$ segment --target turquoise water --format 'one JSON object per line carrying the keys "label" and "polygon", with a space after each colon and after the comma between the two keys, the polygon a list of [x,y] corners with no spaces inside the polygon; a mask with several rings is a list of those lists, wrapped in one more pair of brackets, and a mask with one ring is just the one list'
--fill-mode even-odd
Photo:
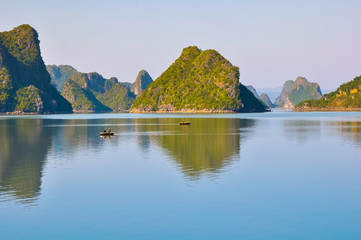
{"label": "turquoise water", "polygon": [[[263,114],[191,114],[83,114],[28,116],[0,116],[0,239],[343,239],[361,239],[361,112],[301,113],[277,111]],[[117,135],[111,138],[100,138],[98,133],[105,128],[111,128]],[[178,122],[184,119],[192,121],[190,126],[179,126]]]}

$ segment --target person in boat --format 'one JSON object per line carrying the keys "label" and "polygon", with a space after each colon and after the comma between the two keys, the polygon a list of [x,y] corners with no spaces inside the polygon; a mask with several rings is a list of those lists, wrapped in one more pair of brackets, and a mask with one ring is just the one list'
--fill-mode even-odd
{"label": "person in boat", "polygon": [[109,127],[108,131],[109,135],[111,133],[111,129]]}
{"label": "person in boat", "polygon": [[107,132],[106,129],[102,132],[105,133]]}

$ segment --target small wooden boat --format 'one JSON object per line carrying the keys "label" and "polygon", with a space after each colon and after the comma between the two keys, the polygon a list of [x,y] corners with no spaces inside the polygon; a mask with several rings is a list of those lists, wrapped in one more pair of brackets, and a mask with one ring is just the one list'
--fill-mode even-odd
{"label": "small wooden boat", "polygon": [[187,122],[183,121],[178,124],[182,125],[190,125],[191,122]]}
{"label": "small wooden boat", "polygon": [[111,133],[107,132],[100,132],[99,135],[102,136],[113,136],[114,134],[114,132],[109,132]]}

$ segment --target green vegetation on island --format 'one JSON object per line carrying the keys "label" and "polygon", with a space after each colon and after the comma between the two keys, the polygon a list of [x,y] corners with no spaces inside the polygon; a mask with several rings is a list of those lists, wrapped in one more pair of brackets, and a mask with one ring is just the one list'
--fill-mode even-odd
{"label": "green vegetation on island", "polygon": [[49,73],[51,77],[51,83],[55,86],[59,93],[60,92],[61,92],[64,86],[66,81],[74,74],[78,72],[76,69],[69,65],[58,65],[60,66],[54,65],[46,65],[46,68]]}
{"label": "green vegetation on island", "polygon": [[120,83],[116,83],[108,90],[102,94],[98,94],[97,97],[102,103],[110,108],[114,111],[122,111],[130,109],[130,108],[134,101],[136,97],[134,93],[130,92],[128,87]]}
{"label": "green vegetation on island", "polygon": [[88,91],[80,87],[77,83],[72,80],[69,79],[65,84],[64,88],[63,89],[62,94],[72,105],[73,110],[77,112],[85,112],[106,111],[111,111],[111,109],[102,104],[93,94],[91,91]]}
{"label": "green vegetation on island", "polygon": [[71,103],[74,110],[78,112],[86,112],[109,111],[121,111],[128,110],[135,99],[135,95],[131,93],[128,87],[123,85],[115,78],[106,79],[97,73],[82,73],[76,72],[69,78],[65,84],[61,94]]}
{"label": "green vegetation on island", "polygon": [[16,102],[18,103],[15,108],[15,111],[19,111],[22,112],[26,111],[35,112],[42,112],[44,107],[41,98],[39,89],[32,85],[28,86],[30,87],[26,87],[19,89],[16,93]]}
{"label": "green vegetation on island", "polygon": [[313,99],[318,99],[322,98],[322,94],[319,86],[317,83],[309,82],[304,77],[298,77],[295,82],[290,80],[285,82],[280,96],[276,99],[275,103],[276,107],[283,108],[287,108],[291,109],[298,104],[306,100]]}
{"label": "green vegetation on island", "polygon": [[308,100],[301,103],[296,106],[294,110],[303,111],[310,111],[314,110],[329,111],[334,111],[361,110],[361,76],[357,76],[353,80],[341,85],[336,91],[324,95],[321,99],[317,100]]}
{"label": "green vegetation on island", "polygon": [[0,33],[0,113],[10,112],[25,113],[43,113],[66,112],[72,112],[71,104],[63,98],[50,83],[50,76],[46,68],[41,56],[39,44],[38,35],[35,29],[28,25],[22,25],[10,31]]}
{"label": "green vegetation on island", "polygon": [[208,50],[202,51],[195,46],[185,48],[179,58],[158,78],[148,86],[148,88],[137,98],[132,107],[132,111],[136,112],[161,111],[177,111],[222,112],[262,112],[266,110],[263,104],[243,85],[239,81],[239,68],[234,66],[215,50]]}

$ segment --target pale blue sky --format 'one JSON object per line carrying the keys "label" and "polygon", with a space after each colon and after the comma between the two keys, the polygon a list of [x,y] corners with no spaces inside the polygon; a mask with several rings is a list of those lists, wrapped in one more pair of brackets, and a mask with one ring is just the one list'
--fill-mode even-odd
{"label": "pale blue sky", "polygon": [[42,55],[46,64],[70,64],[82,72],[96,71],[108,78],[114,76],[121,81],[134,82],[139,70],[146,69],[155,80],[178,56],[184,47],[195,45],[202,49],[215,49],[240,69],[242,83],[259,87],[279,87],[287,80],[295,80],[297,76],[304,76],[310,81],[318,82],[323,89],[335,88],[339,85],[361,75],[361,13],[361,1],[357,0],[336,1],[332,0],[294,1],[266,0],[240,1],[225,0],[221,1],[193,1],[189,0],[177,1],[144,1],[140,0],[118,1],[107,0],[103,1],[87,1],[1,0],[0,31],[6,31],[25,22],[37,29],[41,43]]}

